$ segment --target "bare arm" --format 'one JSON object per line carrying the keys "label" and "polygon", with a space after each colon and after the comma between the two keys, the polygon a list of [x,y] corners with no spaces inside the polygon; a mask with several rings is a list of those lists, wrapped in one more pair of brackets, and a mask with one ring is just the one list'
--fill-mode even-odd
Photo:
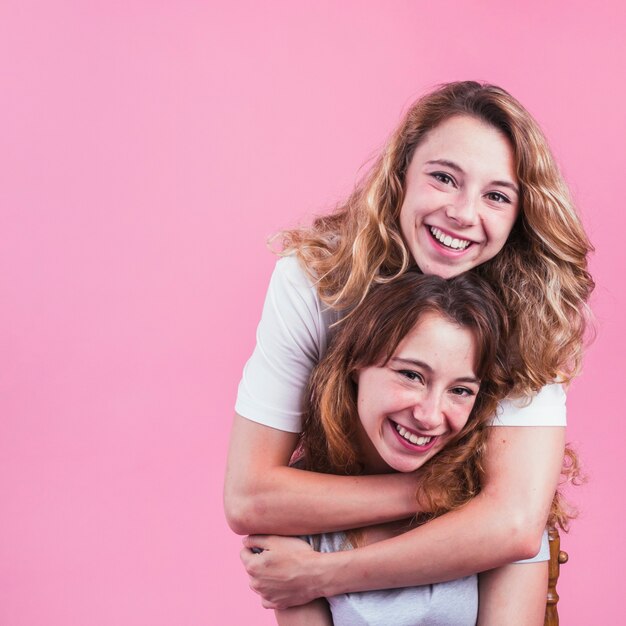
{"label": "bare arm", "polygon": [[503,624],[510,626],[543,626],[544,622],[547,598],[548,576],[548,561],[534,563],[522,564],[510,564],[491,571],[483,572],[479,577],[479,607],[478,626],[499,626]]}
{"label": "bare arm", "polygon": [[564,443],[564,427],[493,427],[490,433],[486,463],[486,477],[482,493],[465,506],[403,535],[355,550],[328,554],[311,553],[304,555],[296,567],[281,551],[280,538],[249,538],[246,546],[259,545],[266,550],[258,559],[244,559],[251,581],[251,586],[264,597],[264,605],[274,608],[306,602],[317,596],[329,596],[347,592],[426,584],[452,579],[501,566],[514,561],[534,556],[538,550],[562,464]]}
{"label": "bare arm", "polygon": [[317,599],[307,604],[282,610],[275,610],[276,621],[279,626],[333,626],[333,622],[330,610],[327,601],[323,599]]}
{"label": "bare arm", "polygon": [[[345,529],[409,516],[415,513],[415,476],[344,477],[316,474],[287,467],[299,435],[263,425],[236,415],[232,430],[225,485],[225,511],[230,526],[237,533],[305,534]],[[297,259],[291,255],[278,261],[272,276],[257,333],[257,345],[245,368],[237,399],[238,410],[289,430],[301,427],[298,415],[301,410],[305,388],[311,372],[321,356],[326,342],[328,325],[337,319],[321,302],[315,288]]]}
{"label": "bare arm", "polygon": [[417,506],[415,498],[416,477],[409,474],[390,474],[382,476],[339,476],[309,472],[287,467],[298,440],[298,435],[270,428],[236,415],[232,429],[225,484],[225,510],[230,527],[239,534],[266,533],[293,535],[335,531],[404,518],[415,513]]}

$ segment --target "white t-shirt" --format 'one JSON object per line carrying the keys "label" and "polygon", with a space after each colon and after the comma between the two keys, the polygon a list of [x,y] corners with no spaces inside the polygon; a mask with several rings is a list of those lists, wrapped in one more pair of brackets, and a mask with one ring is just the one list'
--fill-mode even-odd
{"label": "white t-shirt", "polygon": [[[341,318],[341,313],[327,307],[320,299],[316,289],[294,255],[278,260],[271,279],[258,329],[255,350],[245,366],[239,387],[235,410],[240,415],[250,420],[284,431],[301,432],[303,397],[311,371],[325,353],[332,330],[329,326]],[[496,426],[566,426],[565,392],[560,384],[551,384],[542,388],[530,401],[505,399],[501,402],[492,423]]]}

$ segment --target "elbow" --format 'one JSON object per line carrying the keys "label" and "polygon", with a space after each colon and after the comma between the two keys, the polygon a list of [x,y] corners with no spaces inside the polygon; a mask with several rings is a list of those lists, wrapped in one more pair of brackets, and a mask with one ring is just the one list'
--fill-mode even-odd
{"label": "elbow", "polygon": [[264,532],[258,522],[261,518],[259,511],[261,507],[259,500],[259,496],[251,493],[242,492],[231,488],[226,487],[224,494],[224,510],[227,523],[233,532],[239,535],[245,535],[256,534]]}
{"label": "elbow", "polygon": [[225,493],[224,502],[224,509],[226,520],[231,530],[238,535],[246,535],[252,532],[249,523],[248,507],[246,506],[245,499],[228,496]]}
{"label": "elbow", "polygon": [[534,558],[539,553],[541,546],[543,530],[539,533],[531,531],[527,528],[516,528],[512,535],[512,542],[513,560],[517,561]]}
{"label": "elbow", "polygon": [[535,519],[526,512],[521,513],[509,512],[505,525],[507,539],[505,540],[508,544],[511,552],[511,561],[516,561],[528,559],[535,557],[540,551],[545,524],[545,520],[541,521]]}
{"label": "elbow", "polygon": [[239,535],[255,534],[255,530],[250,522],[254,517],[251,512],[253,507],[252,498],[237,492],[227,487],[224,493],[224,510],[227,523],[233,532]]}

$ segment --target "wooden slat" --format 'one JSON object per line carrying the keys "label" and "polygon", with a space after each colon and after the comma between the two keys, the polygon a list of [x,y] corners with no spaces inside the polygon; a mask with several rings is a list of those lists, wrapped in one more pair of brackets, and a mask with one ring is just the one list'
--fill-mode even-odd
{"label": "wooden slat", "polygon": [[550,550],[549,575],[547,601],[544,626],[559,626],[559,620],[557,606],[559,600],[559,596],[556,589],[560,571],[560,565],[568,562],[568,554],[560,549],[560,537],[557,529],[553,527],[548,530]]}

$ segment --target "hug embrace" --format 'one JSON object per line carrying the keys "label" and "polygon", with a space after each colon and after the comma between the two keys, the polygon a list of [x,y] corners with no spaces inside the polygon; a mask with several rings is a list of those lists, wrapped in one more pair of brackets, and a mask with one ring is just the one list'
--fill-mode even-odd
{"label": "hug embrace", "polygon": [[225,513],[234,532],[247,535],[241,556],[253,587],[282,624],[510,624],[543,624],[547,584],[546,524],[567,525],[568,508],[556,490],[563,472],[569,479],[576,473],[575,454],[565,450],[565,391],[580,366],[593,282],[586,268],[590,245],[543,134],[529,113],[507,92],[496,86],[467,81],[444,85],[413,103],[381,154],[347,200],[331,214],[317,218],[311,226],[282,232],[283,249],[270,283],[254,350],[240,383],[230,444],[225,490]]}

